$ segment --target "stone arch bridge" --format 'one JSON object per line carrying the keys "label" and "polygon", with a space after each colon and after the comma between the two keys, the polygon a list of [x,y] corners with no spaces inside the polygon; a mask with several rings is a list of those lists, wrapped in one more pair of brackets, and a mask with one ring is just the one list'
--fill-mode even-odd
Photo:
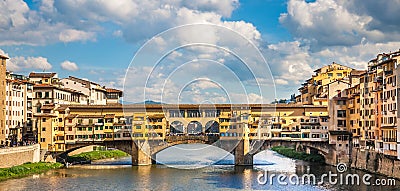
{"label": "stone arch bridge", "polygon": [[300,151],[304,151],[308,153],[317,153],[323,155],[327,164],[336,165],[337,161],[339,160],[336,155],[336,148],[327,142],[298,141],[280,140],[252,140],[252,141],[244,139],[222,139],[218,136],[190,135],[185,135],[183,136],[167,136],[165,140],[123,140],[87,142],[80,142],[73,144],[66,145],[67,151],[63,152],[61,156],[65,156],[68,153],[78,148],[93,145],[99,145],[117,149],[126,152],[132,156],[132,165],[147,165],[154,164],[156,160],[156,154],[161,151],[175,145],[182,144],[191,144],[196,143],[209,144],[220,148],[234,155],[235,165],[253,165],[253,156],[260,152],[275,146],[281,146],[294,147]]}

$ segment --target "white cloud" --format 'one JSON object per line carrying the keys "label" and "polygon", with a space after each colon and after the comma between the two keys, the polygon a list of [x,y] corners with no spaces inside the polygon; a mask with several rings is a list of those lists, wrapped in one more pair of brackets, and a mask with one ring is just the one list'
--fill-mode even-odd
{"label": "white cloud", "polygon": [[89,32],[81,31],[73,29],[66,29],[68,30],[61,31],[59,35],[59,40],[62,42],[66,42],[66,43],[70,42],[79,41],[94,40],[95,35],[93,32]]}
{"label": "white cloud", "polygon": [[76,63],[69,61],[65,60],[67,61],[65,61],[60,64],[62,69],[70,71],[75,71],[79,70],[79,68]]}
{"label": "white cloud", "polygon": [[[83,32],[83,29],[77,29],[81,26],[73,26],[66,23],[62,17],[53,16],[51,17],[48,15],[54,14],[56,10],[52,5],[53,1],[49,0],[43,1],[41,7],[38,11],[34,10],[31,10],[25,2],[21,0],[15,0],[11,1],[0,1],[0,31],[2,31],[2,35],[0,35],[0,45],[43,45],[61,41],[68,42],[86,40],[94,38],[95,34],[88,31]],[[89,26],[88,24],[83,26]]]}
{"label": "white cloud", "polygon": [[47,61],[47,58],[41,57],[25,57],[20,56],[16,57],[11,57],[9,61],[7,63],[7,69],[14,72],[24,72],[29,70],[30,69],[37,69],[41,71],[49,71],[52,69],[52,65]]}
{"label": "white cloud", "polygon": [[277,78],[279,79],[275,79],[275,83],[278,85],[288,85],[289,84],[287,80],[281,79]]}
{"label": "white cloud", "polygon": [[51,70],[52,66],[47,60],[47,58],[41,57],[25,57],[19,56],[15,57],[11,57],[5,52],[1,49],[0,50],[0,55],[4,55],[10,58],[7,62],[7,70],[14,72],[25,72],[31,69],[38,69],[43,71],[47,71]]}
{"label": "white cloud", "polygon": [[[58,42],[69,42],[95,40],[97,33],[105,31],[104,23],[113,24],[118,27],[112,33],[117,37],[121,36],[129,42],[140,43],[149,38],[169,28],[185,24],[200,23],[212,23],[222,25],[233,29],[241,33],[247,38],[251,40],[259,40],[261,35],[251,23],[247,23],[243,21],[223,21],[223,18],[228,18],[231,14],[239,5],[238,0],[205,0],[193,1],[181,0],[165,1],[151,0],[147,1],[133,0],[122,0],[117,2],[113,2],[105,0],[96,0],[96,4],[88,0],[80,0],[62,1],[46,0],[39,2],[39,9],[35,10],[29,8],[27,4],[21,0],[14,1],[4,1],[0,2],[0,29],[8,32],[0,36],[0,45],[18,45],[22,44],[35,45],[43,45]],[[213,38],[214,33],[209,37]]]}
{"label": "white cloud", "polygon": [[320,48],[326,48],[332,46],[352,46],[357,45],[366,41],[372,43],[382,43],[396,41],[400,38],[400,24],[397,19],[400,15],[400,1],[396,0],[383,1],[367,0],[355,0],[347,1],[341,0],[337,1],[333,0],[317,0],[314,2],[308,2],[296,0],[289,0],[287,7],[287,13],[281,14],[279,20],[296,38],[300,39],[304,42],[310,43],[312,50],[316,50]]}

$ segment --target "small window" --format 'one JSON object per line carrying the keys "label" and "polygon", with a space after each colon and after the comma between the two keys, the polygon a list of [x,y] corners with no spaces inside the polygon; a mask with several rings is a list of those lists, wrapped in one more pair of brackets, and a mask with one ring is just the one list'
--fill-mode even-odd
{"label": "small window", "polygon": [[42,122],[46,122],[46,118],[42,118]]}

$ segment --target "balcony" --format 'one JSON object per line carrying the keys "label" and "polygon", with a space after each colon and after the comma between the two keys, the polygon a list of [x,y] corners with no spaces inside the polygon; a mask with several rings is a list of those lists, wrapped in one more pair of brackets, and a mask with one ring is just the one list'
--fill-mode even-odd
{"label": "balcony", "polygon": [[397,142],[396,138],[383,138],[383,141],[386,142]]}

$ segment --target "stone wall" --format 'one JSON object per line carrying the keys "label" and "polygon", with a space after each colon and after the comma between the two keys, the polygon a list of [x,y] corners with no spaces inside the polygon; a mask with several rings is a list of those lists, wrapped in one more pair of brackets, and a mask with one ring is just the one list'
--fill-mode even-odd
{"label": "stone wall", "polygon": [[95,146],[92,145],[90,146],[80,148],[68,153],[68,156],[72,156],[78,154],[84,153],[85,152],[89,152],[93,151]]}
{"label": "stone wall", "polygon": [[40,160],[40,148],[39,144],[35,144],[37,145],[25,146],[16,147],[0,149],[0,168],[6,168],[14,166],[23,164],[29,162],[39,162]]}
{"label": "stone wall", "polygon": [[352,148],[352,155],[351,159],[350,164],[351,167],[359,169],[366,170],[370,172],[377,173],[389,176],[391,177],[400,178],[400,161],[393,157],[381,154],[374,151],[356,148]]}

